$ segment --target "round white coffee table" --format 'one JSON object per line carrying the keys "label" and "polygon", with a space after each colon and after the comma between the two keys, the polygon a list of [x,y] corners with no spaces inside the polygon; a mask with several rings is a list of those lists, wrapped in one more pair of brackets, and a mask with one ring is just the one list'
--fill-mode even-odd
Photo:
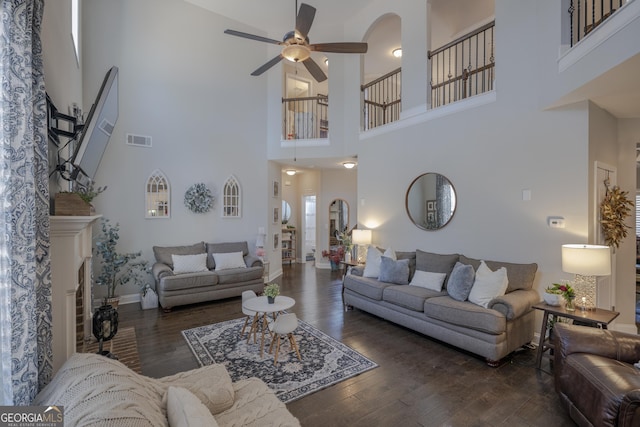
{"label": "round white coffee table", "polygon": [[262,329],[260,351],[260,357],[262,358],[263,354],[265,335],[266,330],[268,330],[268,325],[267,316],[271,313],[275,321],[278,313],[289,309],[295,305],[295,300],[290,297],[280,295],[275,298],[274,303],[270,304],[269,305],[267,296],[262,296],[250,299],[243,302],[243,308],[256,312],[248,336],[247,342],[249,342],[252,331],[254,334],[254,338],[259,322],[259,318],[262,317]]}

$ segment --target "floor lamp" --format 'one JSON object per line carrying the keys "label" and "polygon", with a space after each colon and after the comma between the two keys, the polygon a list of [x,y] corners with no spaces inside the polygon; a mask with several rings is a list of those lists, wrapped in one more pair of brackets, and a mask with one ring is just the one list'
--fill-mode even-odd
{"label": "floor lamp", "polygon": [[352,229],[352,241],[354,245],[355,251],[355,257],[352,258],[358,263],[363,263],[366,258],[366,250],[364,256],[363,256],[360,250],[360,246],[366,246],[372,243],[372,234],[371,230],[357,229]]}
{"label": "floor lamp", "polygon": [[562,246],[562,268],[564,272],[575,274],[574,287],[576,295],[576,305],[583,310],[592,310],[596,308],[596,276],[607,276],[611,274],[611,252],[609,246],[576,244],[567,244]]}

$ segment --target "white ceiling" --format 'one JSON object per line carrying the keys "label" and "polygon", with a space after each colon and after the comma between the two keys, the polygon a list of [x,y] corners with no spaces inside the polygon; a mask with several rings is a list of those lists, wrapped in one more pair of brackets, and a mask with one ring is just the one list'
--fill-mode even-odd
{"label": "white ceiling", "polygon": [[[295,26],[296,7],[296,0],[183,0],[263,31],[260,35],[280,40],[286,32],[293,30]],[[299,4],[305,2],[317,9],[313,26],[309,34],[312,42],[331,42],[340,41],[341,30],[336,35],[336,29],[340,27],[343,22],[373,2],[373,0],[308,0],[297,2]],[[338,17],[343,19],[337,21]]]}
{"label": "white ceiling", "polygon": [[[637,76],[640,69],[640,54],[590,82],[562,98],[556,105],[589,99],[618,118],[640,118],[640,80]],[[280,40],[286,32],[292,30],[295,25],[296,0],[183,0],[247,25],[256,29],[255,34]],[[400,18],[396,16],[388,16],[379,21],[368,35],[369,50],[365,57],[365,78],[369,80],[384,74],[401,66],[401,60],[393,57],[390,52],[401,44]],[[373,0],[304,0],[317,9],[313,25],[309,33],[311,43],[318,42],[361,41],[364,40],[343,40],[342,23],[375,1]],[[494,0],[432,0],[432,11],[443,17],[448,16],[457,21],[448,23],[450,30],[461,30],[474,23],[464,21],[464,17],[479,16],[492,9]],[[293,166],[299,170],[306,168],[340,168],[342,162],[350,160],[349,157],[327,159],[297,160]]]}

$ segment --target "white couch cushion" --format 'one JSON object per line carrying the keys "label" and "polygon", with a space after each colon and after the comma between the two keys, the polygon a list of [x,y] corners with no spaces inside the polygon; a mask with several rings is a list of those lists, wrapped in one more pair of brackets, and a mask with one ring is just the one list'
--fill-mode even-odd
{"label": "white couch cushion", "polygon": [[202,403],[208,408],[211,413],[215,415],[230,408],[234,404],[235,394],[231,379],[225,367],[220,364],[215,364],[202,367],[198,369],[182,372],[166,377],[158,379],[167,386],[179,386],[187,389],[199,398]]}
{"label": "white couch cushion", "polygon": [[181,274],[199,272],[208,271],[206,264],[206,260],[207,254],[202,252],[201,254],[187,255],[180,255],[172,254],[173,268],[174,274]]}
{"label": "white couch cushion", "polygon": [[219,427],[214,417],[198,398],[186,389],[181,387],[170,386],[167,391],[167,414],[170,427],[200,427],[204,426],[215,427]]}
{"label": "white couch cushion", "polygon": [[439,292],[442,291],[443,284],[446,277],[446,273],[439,273],[416,270],[412,279],[409,285],[421,287]]}
{"label": "white couch cushion", "polygon": [[363,277],[378,278],[380,273],[380,268],[382,260],[383,255],[393,260],[397,259],[395,252],[392,248],[389,248],[383,253],[373,245],[369,245],[367,251],[366,263],[364,268]]}
{"label": "white couch cushion", "polygon": [[242,252],[231,252],[229,253],[213,253],[212,256],[215,262],[215,269],[216,271],[228,269],[241,268],[246,268]]}
{"label": "white couch cushion", "polygon": [[474,283],[467,299],[471,302],[481,306],[487,308],[490,301],[496,297],[504,295],[508,285],[507,271],[504,266],[493,272],[483,260],[476,271]]}

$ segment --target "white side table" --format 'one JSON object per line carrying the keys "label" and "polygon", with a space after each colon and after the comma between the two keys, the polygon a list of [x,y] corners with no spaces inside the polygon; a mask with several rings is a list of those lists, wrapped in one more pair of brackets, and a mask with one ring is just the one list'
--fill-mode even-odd
{"label": "white side table", "polygon": [[243,304],[243,308],[253,311],[256,313],[254,317],[247,342],[249,341],[252,332],[256,331],[258,326],[260,315],[262,318],[262,329],[260,351],[260,357],[263,357],[264,342],[265,338],[265,333],[268,328],[267,315],[272,314],[275,320],[278,313],[289,309],[295,305],[295,300],[290,297],[280,295],[275,298],[274,304],[269,304],[267,296],[262,296],[246,300]]}

